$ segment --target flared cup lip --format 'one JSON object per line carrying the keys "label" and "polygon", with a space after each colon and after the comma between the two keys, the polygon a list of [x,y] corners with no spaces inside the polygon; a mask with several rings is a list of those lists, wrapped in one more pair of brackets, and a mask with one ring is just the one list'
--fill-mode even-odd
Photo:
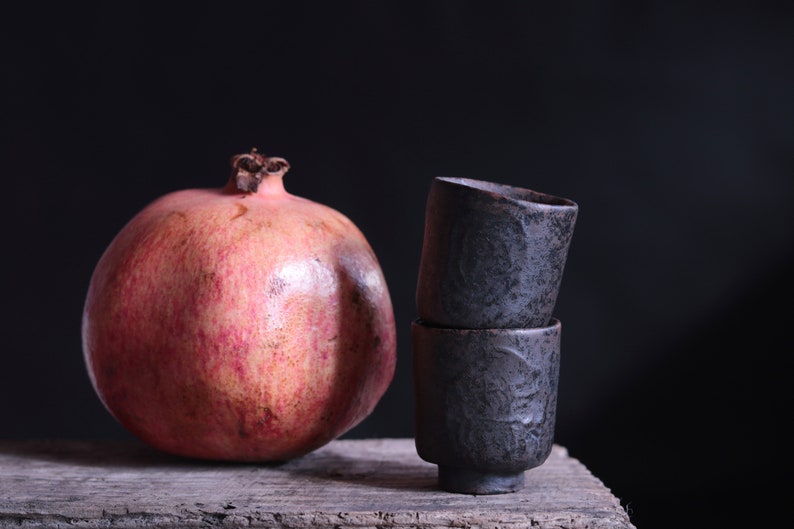
{"label": "flared cup lip", "polygon": [[532,189],[478,179],[446,176],[436,176],[435,181],[451,185],[473,188],[496,199],[505,199],[520,204],[532,204],[537,207],[555,209],[578,209],[577,203],[570,199],[543,192],[536,191]]}

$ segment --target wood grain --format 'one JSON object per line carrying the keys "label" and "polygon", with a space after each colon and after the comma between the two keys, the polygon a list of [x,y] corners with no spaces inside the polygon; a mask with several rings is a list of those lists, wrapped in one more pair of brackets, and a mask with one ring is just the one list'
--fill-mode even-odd
{"label": "wood grain", "polygon": [[437,489],[437,467],[418,458],[412,439],[383,439],[375,440],[338,440],[300,459],[280,464],[229,464],[181,459],[160,453],[140,444],[123,442],[0,442],[0,527],[141,528],[219,527],[328,528],[394,527],[430,528],[445,527],[485,528],[570,528],[607,529],[634,528],[619,502],[604,485],[562,447],[556,446],[544,465],[526,472],[526,488],[516,493],[488,496],[476,496],[447,493]]}

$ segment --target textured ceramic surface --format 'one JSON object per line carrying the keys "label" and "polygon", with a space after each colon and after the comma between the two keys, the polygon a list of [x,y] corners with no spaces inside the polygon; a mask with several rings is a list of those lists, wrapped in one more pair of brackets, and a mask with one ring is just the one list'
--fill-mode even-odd
{"label": "textured ceramic surface", "polygon": [[498,329],[482,330],[439,328],[416,321],[412,323],[412,341],[415,401],[415,433],[417,452],[423,460],[439,465],[439,487],[452,492],[486,494],[511,492],[523,488],[525,470],[540,466],[548,456],[553,444],[559,371],[561,323],[554,318],[549,326],[530,329]]}
{"label": "textured ceramic surface", "polygon": [[552,316],[579,207],[571,200],[520,188],[472,179],[437,177],[432,183],[426,207],[425,231],[417,287],[416,300],[419,319],[439,326],[461,328],[530,328],[546,326]]}

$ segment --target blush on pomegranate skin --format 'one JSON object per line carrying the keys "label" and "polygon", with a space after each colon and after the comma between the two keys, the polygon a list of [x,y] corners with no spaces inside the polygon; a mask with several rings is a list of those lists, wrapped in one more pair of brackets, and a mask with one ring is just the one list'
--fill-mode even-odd
{"label": "blush on pomegranate skin", "polygon": [[83,354],[90,380],[106,409],[130,432],[157,449],[186,457],[234,461],[279,461],[298,457],[319,448],[351,429],[371,413],[393,379],[396,361],[396,331],[391,299],[379,262],[362,233],[348,218],[330,207],[287,193],[282,180],[290,165],[282,159],[253,152],[232,157],[233,174],[225,188],[184,190],[167,194],[142,209],[115,237],[98,262],[89,284],[82,321]]}

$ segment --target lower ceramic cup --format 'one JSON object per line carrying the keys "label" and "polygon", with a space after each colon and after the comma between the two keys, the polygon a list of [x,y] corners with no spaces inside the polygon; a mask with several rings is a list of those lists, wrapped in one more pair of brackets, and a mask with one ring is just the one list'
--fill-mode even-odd
{"label": "lower ceramic cup", "polygon": [[553,318],[549,326],[529,329],[458,329],[434,327],[417,320],[412,323],[412,341],[415,406],[415,442],[418,455],[424,460],[438,465],[440,488],[452,492],[471,494],[497,494],[517,491],[524,487],[524,472],[545,462],[553,446],[559,370],[561,323]]}

